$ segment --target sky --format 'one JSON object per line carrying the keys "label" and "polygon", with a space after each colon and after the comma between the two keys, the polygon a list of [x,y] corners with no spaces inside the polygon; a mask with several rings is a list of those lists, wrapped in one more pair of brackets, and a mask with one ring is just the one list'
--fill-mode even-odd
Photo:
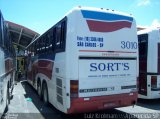
{"label": "sky", "polygon": [[160,26],[160,13],[159,15],[160,9],[160,0],[0,0],[0,9],[2,13],[5,20],[13,22],[19,24],[37,32],[41,34],[43,33],[57,22],[70,10],[74,7],[77,6],[93,7],[100,8],[110,9],[119,11],[124,12],[130,14],[132,14],[136,20],[137,27],[138,26],[143,26],[147,27],[154,26]]}

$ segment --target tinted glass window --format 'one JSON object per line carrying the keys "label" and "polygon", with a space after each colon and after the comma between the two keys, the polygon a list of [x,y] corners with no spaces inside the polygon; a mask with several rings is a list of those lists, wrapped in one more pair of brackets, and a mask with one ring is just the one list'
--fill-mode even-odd
{"label": "tinted glass window", "polygon": [[65,47],[66,35],[66,20],[67,19],[63,20],[60,22],[59,23],[56,28],[56,44],[55,42],[56,47],[56,51],[58,52],[65,51]]}
{"label": "tinted glass window", "polygon": [[65,47],[66,33],[66,19],[63,19],[63,20],[59,22],[59,23],[54,26],[39,38],[36,41],[34,46],[35,54],[36,54],[47,53],[45,54],[52,53],[61,52],[65,51]]}
{"label": "tinted glass window", "polygon": [[148,45],[148,34],[142,34],[144,35],[140,35],[138,36],[139,50],[139,55],[142,56],[146,56],[147,55]]}
{"label": "tinted glass window", "polygon": [[63,21],[61,25],[61,49],[65,49],[65,45],[66,37],[66,21]]}
{"label": "tinted glass window", "polygon": [[59,23],[56,28],[56,43],[55,43],[57,51],[59,48],[60,50],[61,42],[61,24]]}

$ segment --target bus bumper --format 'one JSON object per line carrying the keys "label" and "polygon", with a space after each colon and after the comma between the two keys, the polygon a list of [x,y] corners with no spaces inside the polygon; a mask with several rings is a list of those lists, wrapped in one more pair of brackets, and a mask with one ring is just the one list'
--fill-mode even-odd
{"label": "bus bumper", "polygon": [[133,93],[121,94],[112,95],[108,96],[103,96],[87,98],[79,98],[71,99],[71,106],[68,110],[68,113],[80,113],[96,111],[106,109],[108,109],[122,107],[133,105],[137,102],[138,93],[136,92]]}

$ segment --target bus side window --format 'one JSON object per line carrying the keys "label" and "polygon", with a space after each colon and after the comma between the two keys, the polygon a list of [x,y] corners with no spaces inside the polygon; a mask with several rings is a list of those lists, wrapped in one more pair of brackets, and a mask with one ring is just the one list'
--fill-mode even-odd
{"label": "bus side window", "polygon": [[54,45],[53,42],[54,44],[53,35],[53,30],[52,28],[49,32],[49,44],[50,42],[49,46],[49,50],[52,54],[54,50],[53,47],[54,49]]}
{"label": "bus side window", "polygon": [[36,56],[37,54],[37,41],[36,41],[33,46],[34,46],[34,50]]}
{"label": "bus side window", "polygon": [[50,30],[46,35],[46,41],[45,39],[46,46],[45,46],[47,54],[48,53],[52,53],[53,52],[52,49],[52,40],[51,42],[52,38],[52,34]]}
{"label": "bus side window", "polygon": [[56,27],[54,27],[53,30],[52,43],[52,48],[53,52],[54,52],[56,48],[55,45],[56,47],[55,41],[56,43]]}
{"label": "bus side window", "polygon": [[60,21],[56,27],[56,38],[55,42],[56,40],[55,47],[56,45],[56,50],[57,52],[61,52],[65,51],[65,46],[66,32],[66,20],[63,20],[61,23]]}
{"label": "bus side window", "polygon": [[60,45],[61,41],[60,43],[61,37],[61,24],[59,23],[56,28],[56,40],[55,44],[56,46],[56,50],[59,51],[60,49]]}
{"label": "bus side window", "polygon": [[30,55],[34,56],[35,54],[34,45],[36,43],[33,43],[33,45],[31,47],[31,52],[32,54]]}
{"label": "bus side window", "polygon": [[42,42],[42,36],[39,40],[38,38],[38,54],[42,54],[42,44],[43,40]]}
{"label": "bus side window", "polygon": [[65,50],[65,46],[66,32],[66,20],[64,20],[61,24],[61,48],[64,52]]}
{"label": "bus side window", "polygon": [[38,39],[35,43],[36,54],[38,55],[39,53],[39,51],[38,48],[39,50],[38,43],[39,45],[38,41]]}
{"label": "bus side window", "polygon": [[45,52],[46,54],[45,49],[46,51],[45,46],[46,37],[44,35],[42,38],[41,44],[42,43],[41,51],[43,55]]}
{"label": "bus side window", "polygon": [[4,30],[3,28],[4,40],[4,45],[5,49],[8,49],[8,42],[7,33],[7,29],[5,23],[3,23],[3,26]]}
{"label": "bus side window", "polygon": [[49,53],[49,35],[48,32],[45,36],[46,41],[45,39],[45,45],[46,53]]}
{"label": "bus side window", "polygon": [[39,54],[43,53],[42,52],[42,37],[41,37],[38,42],[39,44],[38,48],[39,46]]}
{"label": "bus side window", "polygon": [[4,47],[4,27],[3,23],[4,25],[2,14],[0,19],[1,23],[0,26],[1,24],[0,28],[1,26],[1,46]]}

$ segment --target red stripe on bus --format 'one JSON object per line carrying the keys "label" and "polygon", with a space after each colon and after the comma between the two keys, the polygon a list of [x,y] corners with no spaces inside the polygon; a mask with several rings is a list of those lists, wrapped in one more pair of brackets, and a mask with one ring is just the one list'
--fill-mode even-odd
{"label": "red stripe on bus", "polygon": [[101,32],[111,32],[122,29],[123,28],[131,28],[132,23],[128,21],[120,21],[108,22],[104,21],[106,22],[102,21],[97,21],[91,20],[87,20],[87,23],[89,27],[90,31]]}
{"label": "red stripe on bus", "polygon": [[97,50],[79,50],[79,52],[107,52],[120,53],[138,53],[136,52],[132,52],[120,51],[109,51]]}
{"label": "red stripe on bus", "polygon": [[104,96],[91,97],[87,97],[91,99],[89,100],[84,100],[84,98],[75,98],[71,99],[71,106],[68,110],[68,113],[75,113],[90,112],[99,110],[115,108],[127,106],[133,105],[137,102],[137,98],[138,94],[138,93],[136,92],[132,93],[132,95],[128,94],[130,93],[124,94],[120,94]]}
{"label": "red stripe on bus", "polygon": [[10,70],[14,68],[13,63],[13,59],[12,58],[9,58],[5,59],[5,71],[6,73],[10,71]]}
{"label": "red stripe on bus", "polygon": [[31,78],[35,78],[38,73],[41,73],[46,76],[51,80],[52,76],[52,74],[54,62],[53,62],[46,60],[39,60],[39,61],[32,64],[32,68],[31,71],[28,71],[28,78],[32,80],[34,80]]}

